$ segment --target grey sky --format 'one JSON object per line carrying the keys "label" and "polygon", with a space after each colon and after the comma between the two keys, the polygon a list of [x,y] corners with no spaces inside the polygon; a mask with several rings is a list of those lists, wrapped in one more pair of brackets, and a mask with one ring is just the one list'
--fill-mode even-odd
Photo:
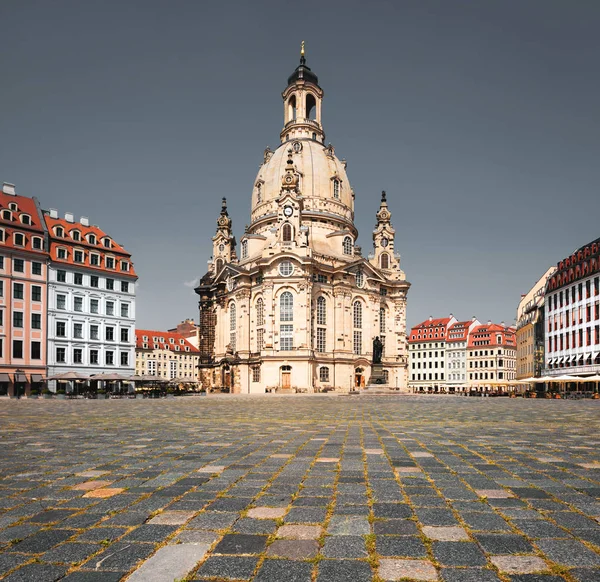
{"label": "grey sky", "polygon": [[284,116],[280,94],[298,61],[300,40],[306,40],[307,59],[325,91],[323,121],[327,138],[348,161],[349,178],[356,193],[356,220],[364,253],[368,252],[380,190],[387,190],[404,271],[413,286],[408,296],[409,326],[431,315],[513,321],[519,298],[548,267],[579,246],[599,236],[597,210],[600,179],[599,38],[600,4],[594,0],[487,0],[341,1],[337,2],[145,0],[1,0],[0,5],[0,180],[16,183],[18,193],[38,196],[43,206],[87,216],[132,252],[140,280],[138,295],[138,328],[168,328],[186,317],[198,317],[196,297],[189,283],[205,272],[221,196],[227,196],[238,239],[249,219],[251,189],[265,146],[276,147]]}

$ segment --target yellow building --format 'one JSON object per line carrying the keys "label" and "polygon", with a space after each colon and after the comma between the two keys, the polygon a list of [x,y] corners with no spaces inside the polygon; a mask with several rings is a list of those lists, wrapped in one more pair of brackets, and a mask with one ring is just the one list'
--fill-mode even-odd
{"label": "yellow building", "polygon": [[152,330],[136,330],[136,375],[148,375],[167,380],[180,380],[184,382],[196,382],[198,378],[199,350],[181,335],[177,333]]}
{"label": "yellow building", "polygon": [[535,284],[527,294],[523,295],[519,304],[517,314],[517,330],[516,335],[517,347],[516,376],[518,380],[530,377],[540,377],[544,362],[544,296],[547,279],[555,271],[555,267],[550,267]]}

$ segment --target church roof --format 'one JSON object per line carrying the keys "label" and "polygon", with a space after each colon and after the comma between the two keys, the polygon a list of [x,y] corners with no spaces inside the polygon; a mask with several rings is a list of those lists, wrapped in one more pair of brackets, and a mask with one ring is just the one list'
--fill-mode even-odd
{"label": "church roof", "polygon": [[318,86],[318,79],[317,75],[312,72],[310,68],[306,64],[306,58],[302,55],[300,59],[300,63],[293,73],[288,78],[288,85],[292,84],[296,81],[301,79],[314,84]]}

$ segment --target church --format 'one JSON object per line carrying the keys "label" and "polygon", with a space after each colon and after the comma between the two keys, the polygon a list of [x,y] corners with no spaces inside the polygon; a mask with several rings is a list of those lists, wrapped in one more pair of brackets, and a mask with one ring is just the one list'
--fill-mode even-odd
{"label": "church", "polygon": [[199,296],[200,318],[200,380],[207,389],[237,393],[350,391],[363,389],[371,380],[374,345],[381,363],[377,379],[392,388],[408,392],[408,359],[406,329],[406,304],[409,285],[400,266],[400,256],[395,247],[395,235],[385,191],[376,212],[372,251],[365,258],[357,242],[358,232],[354,222],[354,195],[346,171],[346,160],[339,160],[331,143],[326,145],[322,119],[323,90],[315,73],[307,66],[303,45],[300,61],[283,90],[284,123],[278,148],[267,148],[252,188],[250,222],[237,245],[225,198],[219,215],[209,267],[195,291]]}

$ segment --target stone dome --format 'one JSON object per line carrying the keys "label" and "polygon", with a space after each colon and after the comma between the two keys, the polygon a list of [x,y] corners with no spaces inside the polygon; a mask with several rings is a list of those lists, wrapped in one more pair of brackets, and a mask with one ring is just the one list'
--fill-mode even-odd
{"label": "stone dome", "polygon": [[339,217],[346,223],[353,222],[354,199],[352,190],[345,169],[345,164],[336,157],[332,146],[325,146],[316,140],[300,138],[284,142],[272,153],[269,149],[265,153],[265,160],[256,177],[252,198],[252,223],[277,211],[277,200],[281,194],[282,181],[290,154],[295,171],[299,178],[299,192],[303,199],[304,214],[317,213],[325,213],[332,218]]}

